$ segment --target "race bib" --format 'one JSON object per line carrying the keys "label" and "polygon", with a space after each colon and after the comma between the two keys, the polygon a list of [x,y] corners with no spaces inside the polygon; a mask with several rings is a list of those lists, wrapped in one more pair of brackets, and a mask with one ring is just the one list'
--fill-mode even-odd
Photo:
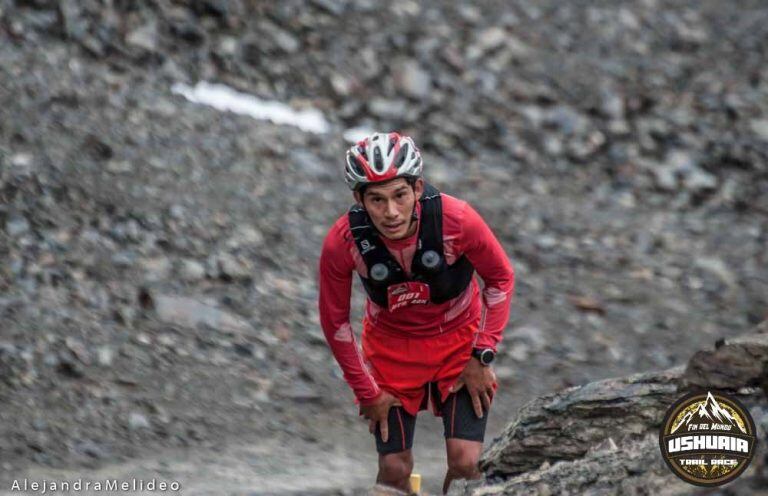
{"label": "race bib", "polygon": [[428,304],[430,296],[429,286],[421,282],[410,281],[408,282],[392,285],[387,288],[388,296],[388,311],[393,312],[406,306],[421,304]]}

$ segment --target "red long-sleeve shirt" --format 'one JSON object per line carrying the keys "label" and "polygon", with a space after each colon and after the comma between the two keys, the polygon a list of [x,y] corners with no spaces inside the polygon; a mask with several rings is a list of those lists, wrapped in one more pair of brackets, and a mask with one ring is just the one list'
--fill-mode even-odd
{"label": "red long-sleeve shirt", "polygon": [[[514,271],[502,247],[480,215],[466,202],[441,193],[443,216],[443,246],[446,262],[451,265],[464,253],[484,281],[482,293],[475,277],[463,293],[450,301],[440,304],[414,305],[391,312],[367,298],[364,317],[375,327],[390,332],[424,336],[439,335],[480,318],[480,323],[474,346],[496,348],[509,317],[509,309],[514,287]],[[343,372],[345,378],[361,404],[368,404],[380,394],[380,390],[366,365],[350,324],[350,297],[354,271],[367,277],[367,269],[350,233],[348,216],[345,212],[331,227],[324,242],[319,262],[319,310],[322,329],[332,351]],[[409,275],[418,236],[418,228],[416,234],[401,240],[392,240],[382,237],[384,244]],[[416,207],[420,217],[421,204],[417,202]]]}

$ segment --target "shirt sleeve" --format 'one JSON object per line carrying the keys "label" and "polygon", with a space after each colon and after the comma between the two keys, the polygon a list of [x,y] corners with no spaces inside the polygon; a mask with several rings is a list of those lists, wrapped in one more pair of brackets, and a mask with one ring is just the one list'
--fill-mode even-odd
{"label": "shirt sleeve", "polygon": [[354,263],[344,238],[344,231],[338,222],[329,232],[324,242],[319,262],[319,312],[321,325],[324,335],[337,362],[341,368],[346,381],[352,389],[359,403],[363,405],[369,404],[378,397],[381,391],[365,364],[350,323],[350,301]]}
{"label": "shirt sleeve", "polygon": [[491,348],[495,351],[502,338],[502,334],[509,318],[510,305],[514,292],[514,270],[503,248],[489,227],[482,218],[468,203],[463,216],[461,240],[462,250],[474,267],[484,283],[482,294],[483,305],[480,323],[474,346],[481,348]]}

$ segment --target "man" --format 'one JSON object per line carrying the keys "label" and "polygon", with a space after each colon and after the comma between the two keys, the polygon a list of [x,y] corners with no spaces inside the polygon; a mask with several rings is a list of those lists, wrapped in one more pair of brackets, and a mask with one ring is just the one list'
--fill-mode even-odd
{"label": "man", "polygon": [[[324,242],[319,263],[319,305],[321,324],[327,341],[348,382],[376,440],[379,462],[377,482],[408,492],[413,460],[411,449],[417,412],[431,407],[434,416],[442,417],[445,431],[448,468],[442,489],[445,494],[454,478],[481,478],[478,466],[490,404],[497,387],[491,364],[508,318],[514,283],[514,272],[500,244],[476,211],[466,203],[436,190],[422,179],[422,157],[411,138],[394,133],[375,133],[350,148],[346,156],[345,178],[357,203],[332,226]],[[357,272],[368,296],[363,322],[362,351],[358,348],[349,319],[352,273]],[[482,293],[474,276],[475,270],[485,282]]]}

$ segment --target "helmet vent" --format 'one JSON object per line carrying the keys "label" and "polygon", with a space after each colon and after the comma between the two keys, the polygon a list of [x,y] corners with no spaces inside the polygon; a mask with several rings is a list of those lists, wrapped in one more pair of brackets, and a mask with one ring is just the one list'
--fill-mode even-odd
{"label": "helmet vent", "polygon": [[357,161],[355,157],[348,153],[347,158],[347,162],[349,166],[354,172],[360,176],[365,176],[364,172]]}
{"label": "helmet vent", "polygon": [[408,155],[409,150],[409,146],[406,142],[401,149],[399,151],[395,163],[398,168],[402,166],[403,163]]}
{"label": "helmet vent", "polygon": [[374,149],[374,167],[377,171],[382,172],[384,167],[383,166],[383,161],[380,149],[378,147]]}

